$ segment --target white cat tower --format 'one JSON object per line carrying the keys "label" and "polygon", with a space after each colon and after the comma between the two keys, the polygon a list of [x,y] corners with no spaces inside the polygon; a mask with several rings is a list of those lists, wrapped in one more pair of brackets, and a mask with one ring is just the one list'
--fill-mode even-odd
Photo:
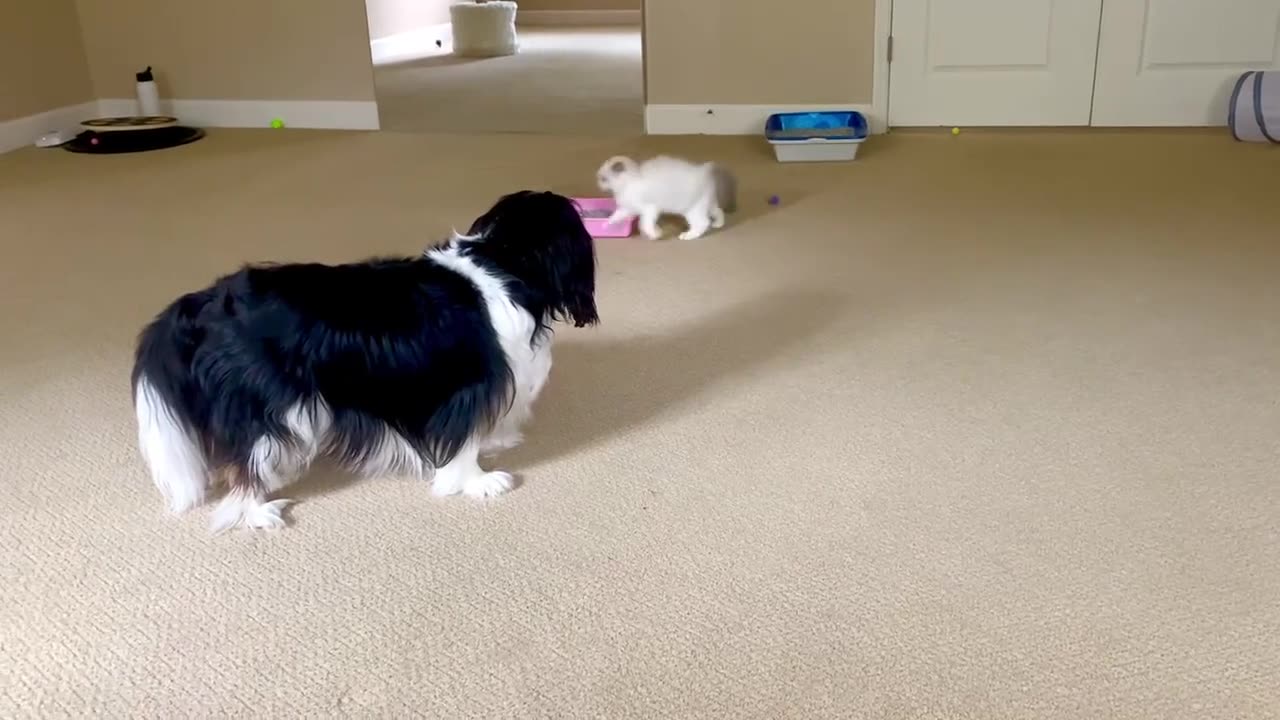
{"label": "white cat tower", "polygon": [[515,55],[518,49],[515,21],[518,3],[507,0],[469,0],[452,4],[450,10],[454,54],[463,57],[492,57]]}

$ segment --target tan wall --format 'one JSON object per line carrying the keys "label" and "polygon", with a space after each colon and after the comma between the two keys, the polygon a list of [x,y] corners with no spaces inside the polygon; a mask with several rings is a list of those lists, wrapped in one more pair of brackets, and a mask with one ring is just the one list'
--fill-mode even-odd
{"label": "tan wall", "polygon": [[74,0],[0,0],[0,122],[94,100],[94,96],[79,29]]}
{"label": "tan wall", "polygon": [[450,19],[449,6],[455,0],[366,0],[366,6],[370,37],[375,40],[429,26],[447,23]]}
{"label": "tan wall", "polygon": [[780,104],[871,103],[873,85],[875,0],[691,0],[647,0],[645,15],[648,104]]}
{"label": "tan wall", "polygon": [[[165,97],[207,99],[374,100],[364,1],[358,0],[220,0],[215,3],[192,3],[169,0],[78,0],[79,23],[71,0],[4,0],[0,12],[0,118],[13,118],[92,99],[133,96],[133,73],[149,64],[156,67]],[[777,0],[646,0],[647,102],[657,104],[806,104],[870,102],[872,93],[875,0],[789,0],[785,13]],[[523,9],[544,9],[543,4],[617,3],[624,0],[522,0]],[[83,29],[84,51],[77,44],[76,26]],[[83,68],[86,53],[90,74]]]}
{"label": "tan wall", "polygon": [[[537,11],[550,10],[564,11],[569,10],[639,10],[644,0],[518,0],[519,10],[533,10]],[[699,2],[703,0],[690,0],[690,2]]]}
{"label": "tan wall", "polygon": [[374,93],[364,0],[217,0],[213,2],[192,2],[188,0],[77,0],[95,92],[99,98],[118,98],[134,96],[134,73],[153,64],[163,97],[195,99],[374,100]]}

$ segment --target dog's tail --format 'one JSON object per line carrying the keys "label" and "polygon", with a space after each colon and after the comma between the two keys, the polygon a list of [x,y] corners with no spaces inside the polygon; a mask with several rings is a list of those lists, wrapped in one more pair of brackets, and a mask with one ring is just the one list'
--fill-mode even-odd
{"label": "dog's tail", "polygon": [[133,393],[138,429],[139,448],[150,470],[154,482],[173,512],[179,513],[199,505],[204,499],[209,483],[208,461],[195,427],[195,398],[199,397],[192,374],[191,360],[202,338],[202,333],[197,316],[212,298],[208,292],[187,295],[170,305],[143,330],[139,339],[132,376]]}
{"label": "dog's tail", "polygon": [[737,183],[736,176],[727,168],[723,165],[718,163],[711,163],[711,169],[716,189],[718,205],[725,213],[731,213],[737,211]]}

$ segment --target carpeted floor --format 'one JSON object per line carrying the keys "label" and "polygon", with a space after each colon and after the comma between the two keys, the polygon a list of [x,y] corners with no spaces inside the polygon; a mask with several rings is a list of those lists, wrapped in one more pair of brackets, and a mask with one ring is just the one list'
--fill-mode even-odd
{"label": "carpeted floor", "polygon": [[[1202,133],[896,135],[874,138],[854,165],[778,166],[754,139],[678,138],[606,139],[218,131],[193,146],[143,156],[97,157],[31,149],[0,157],[0,569],[0,717],[862,718],[1266,718],[1280,713],[1280,220],[1274,151]],[[489,504],[430,498],[425,485],[395,480],[349,483],[325,470],[295,488],[289,530],[209,537],[206,511],[170,518],[136,456],[127,381],[133,333],[167,301],[248,260],[349,260],[380,252],[414,252],[513,188],[589,191],[595,164],[612,153],[660,150],[726,160],[741,172],[744,206],[724,231],[693,243],[623,240],[600,243],[601,328],[560,332],[555,370],[526,445],[499,460],[524,479],[517,491]]]}
{"label": "carpeted floor", "polygon": [[517,55],[494,58],[458,58],[429,47],[417,55],[401,53],[373,68],[382,128],[397,131],[461,133],[535,133],[569,135],[631,136],[643,132],[643,80],[641,34],[638,28],[550,28],[522,26],[518,28],[520,49]]}

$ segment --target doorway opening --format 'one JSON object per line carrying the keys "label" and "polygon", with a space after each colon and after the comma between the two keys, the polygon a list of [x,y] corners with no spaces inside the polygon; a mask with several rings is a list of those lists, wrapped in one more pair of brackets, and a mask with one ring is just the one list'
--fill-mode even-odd
{"label": "doorway opening", "polygon": [[516,52],[482,57],[455,51],[451,7],[458,0],[366,0],[375,87],[382,130],[409,132],[464,133],[524,133],[590,135],[636,135],[644,132],[643,0],[519,0],[515,14]]}

